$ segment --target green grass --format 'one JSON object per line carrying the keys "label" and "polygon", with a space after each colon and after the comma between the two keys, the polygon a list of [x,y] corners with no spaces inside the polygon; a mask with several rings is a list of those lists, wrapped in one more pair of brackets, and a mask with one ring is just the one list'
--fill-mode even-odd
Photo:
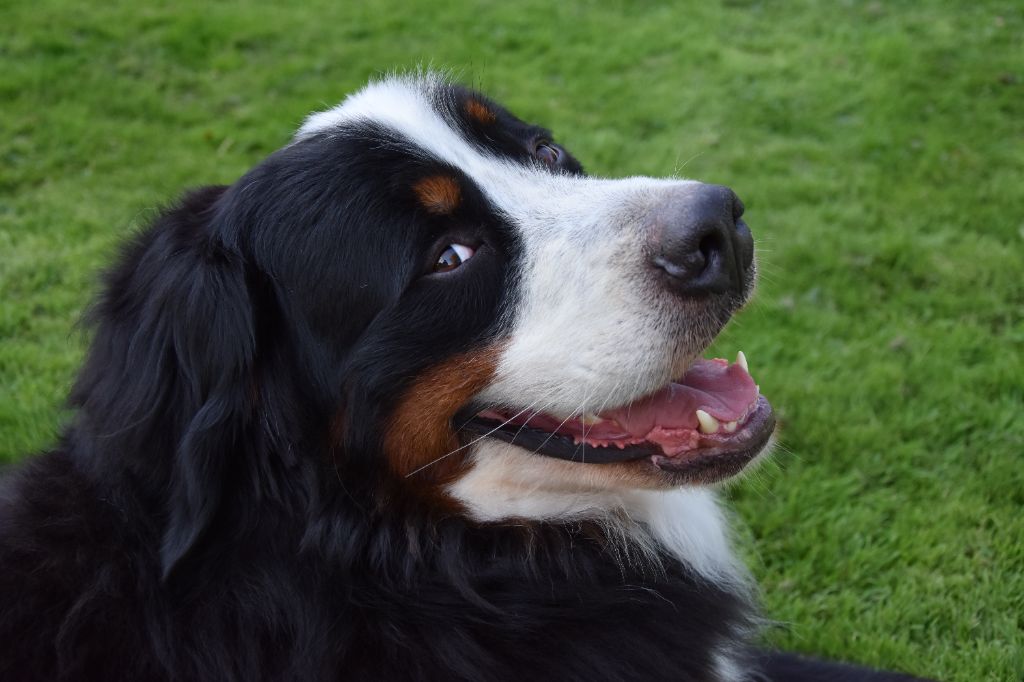
{"label": "green grass", "polygon": [[726,2],[671,6],[652,2],[374,2],[372,7],[327,0],[285,5],[42,1],[14,0],[0,8],[0,459],[12,460],[49,444],[61,419],[60,406],[86,342],[74,326],[117,242],[185,186],[230,181],[279,145],[310,110],[326,106],[382,71],[425,63],[453,68],[525,117],[549,125],[596,175],[679,174],[731,185],[744,198],[761,251],[763,277],[757,299],[716,345],[723,354],[745,349],[756,377],[781,414],[783,448],[774,463],[732,490],[741,532],[769,614],[781,624],[769,634],[777,645],[959,681],[1024,679],[1024,56],[1024,16],[1019,2]]}

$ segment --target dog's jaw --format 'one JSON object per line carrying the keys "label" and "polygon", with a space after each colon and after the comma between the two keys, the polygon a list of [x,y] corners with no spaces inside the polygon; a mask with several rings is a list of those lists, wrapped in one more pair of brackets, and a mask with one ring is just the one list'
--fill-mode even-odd
{"label": "dog's jaw", "polygon": [[[622,540],[628,550],[639,551],[650,559],[665,552],[712,581],[743,587],[747,584],[746,572],[734,557],[728,532],[728,524],[713,489],[702,487],[652,488],[648,478],[630,471],[627,465],[579,465],[531,454],[522,449],[499,441],[485,440],[474,446],[470,471],[448,487],[449,494],[460,503],[471,518],[480,522],[511,522],[522,521],[567,522],[589,519],[598,521],[609,529],[608,538]],[[619,472],[609,473],[601,467],[623,467]]]}

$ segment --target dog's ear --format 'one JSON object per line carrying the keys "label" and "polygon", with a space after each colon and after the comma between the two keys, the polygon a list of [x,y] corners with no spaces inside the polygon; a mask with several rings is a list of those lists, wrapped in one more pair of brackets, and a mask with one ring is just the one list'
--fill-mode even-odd
{"label": "dog's ear", "polygon": [[196,544],[213,521],[224,494],[225,473],[242,448],[253,413],[253,367],[256,351],[253,305],[247,288],[246,265],[237,249],[227,245],[217,224],[225,188],[211,187],[189,193],[177,207],[163,212],[123,253],[119,264],[107,275],[106,290],[92,316],[97,333],[73,397],[89,418],[104,452],[116,446],[138,477],[147,478],[151,494],[164,509],[165,522],[160,557],[165,579]]}
{"label": "dog's ear", "polygon": [[168,523],[161,551],[165,578],[197,541],[215,516],[223,491],[225,470],[240,453],[253,410],[252,393],[255,340],[253,314],[241,258],[225,250],[222,245],[207,245],[202,251],[186,257],[182,267],[191,268],[191,275],[184,278],[176,301],[168,301],[175,308],[172,319],[175,359],[181,385],[193,410],[174,459]]}
{"label": "dog's ear", "polygon": [[[252,303],[246,283],[245,266],[239,254],[227,248],[205,223],[180,226],[197,236],[192,249],[170,256],[178,261],[168,272],[171,276],[165,301],[168,330],[173,340],[173,358],[177,371],[177,380],[190,413],[174,457],[167,523],[161,550],[161,560],[165,579],[196,543],[215,516],[224,491],[225,471],[239,454],[252,412],[253,365],[256,351]],[[165,217],[171,221],[195,218],[195,211],[186,204],[184,213]],[[212,207],[201,207],[201,221],[216,215]]]}

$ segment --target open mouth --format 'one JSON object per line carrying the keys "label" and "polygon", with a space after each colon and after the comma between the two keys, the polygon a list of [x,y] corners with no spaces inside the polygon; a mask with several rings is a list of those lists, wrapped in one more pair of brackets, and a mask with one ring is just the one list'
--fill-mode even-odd
{"label": "open mouth", "polygon": [[479,412],[464,425],[464,430],[508,442],[543,455],[571,461],[595,464],[649,459],[654,466],[665,471],[697,475],[706,480],[718,480],[738,472],[764,448],[774,431],[775,421],[772,409],[751,376],[745,356],[740,351],[734,364],[722,359],[705,359],[695,362],[681,378],[629,404],[595,414],[587,413],[565,419],[526,410],[520,412],[489,409]]}

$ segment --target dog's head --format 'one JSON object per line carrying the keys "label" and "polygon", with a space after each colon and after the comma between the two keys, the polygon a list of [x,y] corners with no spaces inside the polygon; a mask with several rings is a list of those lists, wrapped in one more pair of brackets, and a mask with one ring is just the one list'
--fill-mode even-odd
{"label": "dog's head", "polygon": [[[168,409],[176,415],[175,466],[184,467],[180,537],[167,543],[170,561],[181,554],[217,507],[217,497],[191,489],[241,463],[212,461],[218,457],[259,457],[267,472],[285,464],[274,458],[318,458],[348,495],[363,480],[381,481],[479,520],[582,517],[637,491],[714,483],[738,472],[760,452],[771,436],[774,418],[739,356],[736,362],[700,359],[702,352],[750,295],[755,277],[753,243],[740,200],[728,188],[684,180],[591,178],[549,132],[521,121],[485,97],[430,76],[385,79],[351,96],[336,108],[310,116],[291,142],[229,188],[202,191],[159,219],[115,272],[99,316],[102,324],[140,317],[117,344],[101,333],[77,398],[85,406],[112,408],[91,397],[105,365],[148,378],[148,388],[107,389],[153,413]],[[189,402],[170,403],[183,389]],[[244,448],[258,432],[262,445]]]}

